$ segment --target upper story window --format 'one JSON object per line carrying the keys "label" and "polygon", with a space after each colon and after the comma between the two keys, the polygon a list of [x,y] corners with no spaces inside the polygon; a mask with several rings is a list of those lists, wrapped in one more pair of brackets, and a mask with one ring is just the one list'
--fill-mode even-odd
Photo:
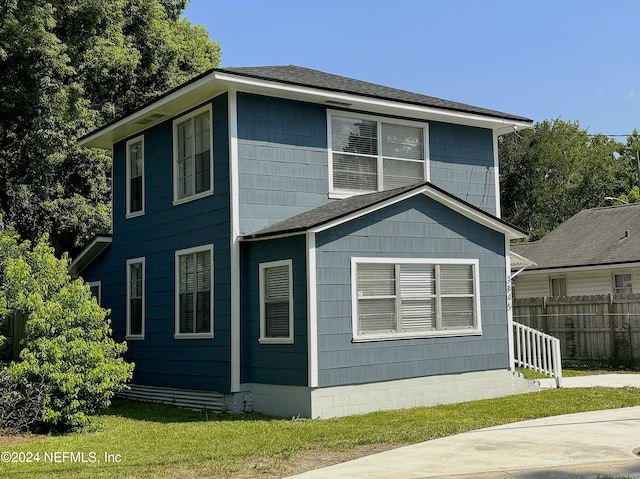
{"label": "upper story window", "polygon": [[442,335],[480,334],[480,316],[478,287],[477,260],[438,259],[434,261],[415,259],[354,258],[352,262],[354,338],[358,340],[373,340]]}
{"label": "upper story window", "polygon": [[336,112],[329,115],[330,127],[330,157],[329,162],[330,180],[330,193],[337,195],[351,195],[386,190],[421,182],[427,179],[427,125],[418,123],[388,120],[380,121],[374,117],[362,116],[344,112]]}
{"label": "upper story window", "polygon": [[208,195],[213,192],[213,167],[211,113],[211,106],[207,105],[174,121],[173,125],[174,147],[174,205]]}
{"label": "upper story window", "polygon": [[126,212],[127,218],[145,214],[144,213],[144,137],[140,136],[126,142]]}

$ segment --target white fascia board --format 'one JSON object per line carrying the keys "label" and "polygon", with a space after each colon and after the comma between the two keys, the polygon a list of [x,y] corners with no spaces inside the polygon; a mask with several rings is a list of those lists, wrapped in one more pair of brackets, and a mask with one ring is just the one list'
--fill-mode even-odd
{"label": "white fascia board", "polygon": [[528,276],[538,274],[559,274],[585,271],[608,270],[621,270],[623,269],[640,267],[640,262],[636,262],[603,264],[593,265],[575,266],[559,267],[555,268],[527,269],[518,274],[520,276]]}
{"label": "white fascia board", "polygon": [[[500,135],[520,129],[532,128],[532,124],[528,122],[470,113],[461,112],[394,101],[310,87],[294,85],[249,77],[243,77],[227,73],[215,72],[215,78],[225,82],[234,83],[247,92],[314,102],[325,104],[329,101],[337,102],[347,107],[357,109],[365,109],[369,111],[451,123],[482,127],[494,130]],[[326,106],[334,107],[339,106],[334,103]]]}
{"label": "white fascia board", "polygon": [[429,197],[470,219],[493,230],[504,234],[508,239],[525,239],[527,235],[514,228],[512,228],[496,219],[482,213],[461,202],[457,201],[450,197],[432,188],[428,188],[425,194]]}
{"label": "white fascia board", "polygon": [[527,237],[523,233],[505,224],[466,205],[447,196],[432,188],[427,185],[420,187],[358,211],[353,213],[310,229],[309,232],[318,233],[376,211],[421,193],[430,198],[459,213],[473,221],[505,235],[508,239],[518,239]]}
{"label": "white fascia board", "polygon": [[[212,83],[215,79],[215,72],[184,86],[150,104],[83,138],[78,141],[78,146],[102,148],[110,148],[113,144],[122,139],[140,132],[180,114],[201,103],[213,98],[221,93],[219,89],[213,88]],[[143,124],[135,123],[156,113],[158,117]]]}
{"label": "white fascia board", "polygon": [[83,248],[80,252],[71,262],[68,267],[68,274],[75,276],[81,273],[81,271],[100,255],[104,250],[108,246],[112,243],[112,236],[97,235],[85,248]]}

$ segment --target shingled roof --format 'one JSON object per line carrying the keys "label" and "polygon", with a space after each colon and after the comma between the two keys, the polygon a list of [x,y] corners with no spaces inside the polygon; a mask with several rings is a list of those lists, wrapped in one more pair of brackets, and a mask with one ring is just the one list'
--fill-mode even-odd
{"label": "shingled roof", "polygon": [[583,210],[563,223],[539,241],[512,246],[512,251],[533,261],[536,265],[526,270],[553,269],[587,266],[621,264],[640,261],[640,203],[621,206],[606,207]]}
{"label": "shingled roof", "polygon": [[506,113],[433,97],[380,85],[298,66],[289,65],[287,66],[234,67],[216,69],[219,71],[253,78],[280,82],[285,84],[318,88],[325,90],[400,102],[417,105],[468,113],[476,114],[503,119],[528,122],[533,122],[527,118]]}
{"label": "shingled roof", "polygon": [[348,198],[333,201],[242,236],[246,240],[251,240],[276,236],[300,233],[325,226],[360,213],[366,213],[379,206],[385,206],[389,204],[415,194],[424,193],[438,197],[440,202],[453,203],[472,213],[475,217],[490,224],[492,228],[500,230],[516,237],[525,237],[525,233],[514,226],[500,219],[473,205],[462,200],[429,182],[420,183],[389,190],[353,196]]}

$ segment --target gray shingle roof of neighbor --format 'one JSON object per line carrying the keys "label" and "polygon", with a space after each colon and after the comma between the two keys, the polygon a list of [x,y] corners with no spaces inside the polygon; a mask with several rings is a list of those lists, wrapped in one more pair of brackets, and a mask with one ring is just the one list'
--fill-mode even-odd
{"label": "gray shingle roof of neighbor", "polygon": [[243,239],[247,240],[251,239],[266,238],[279,235],[300,233],[314,228],[319,227],[369,208],[407,193],[424,189],[426,187],[443,195],[493,220],[504,227],[518,231],[521,231],[516,227],[490,214],[483,210],[460,199],[427,181],[415,184],[378,192],[358,195],[343,199],[330,202],[268,226],[244,235]]}
{"label": "gray shingle roof of neighbor", "polygon": [[290,65],[286,66],[238,67],[219,68],[218,71],[259,79],[275,81],[292,85],[320,88],[320,89],[406,103],[423,106],[488,116],[498,118],[519,121],[532,122],[531,119],[506,113],[424,95],[380,85],[298,66]]}
{"label": "gray shingle roof of neighbor", "polygon": [[537,265],[526,270],[573,267],[577,266],[612,265],[640,261],[640,204],[629,205],[595,208],[581,211],[560,225],[540,240],[535,242],[512,245],[512,251],[535,262]]}

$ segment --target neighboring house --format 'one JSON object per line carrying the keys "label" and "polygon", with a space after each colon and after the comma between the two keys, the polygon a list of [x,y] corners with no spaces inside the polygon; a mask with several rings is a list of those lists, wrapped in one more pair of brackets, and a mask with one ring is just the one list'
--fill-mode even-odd
{"label": "neighboring house", "polygon": [[535,242],[512,245],[512,251],[532,261],[536,265],[529,266],[515,277],[515,297],[569,296],[640,293],[640,204],[588,209],[580,212],[563,223],[540,240]]}
{"label": "neighboring house", "polygon": [[532,124],[529,119],[293,66],[213,69],[80,140],[83,146],[113,148],[113,232],[97,238],[72,261],[70,272],[85,277],[111,312],[114,337],[128,340],[128,358],[136,363],[131,396],[190,405],[214,405],[231,410],[251,409],[278,415],[325,417],[510,394],[527,386],[513,373],[512,332],[508,294],[510,240],[526,236],[499,218],[497,136]]}

